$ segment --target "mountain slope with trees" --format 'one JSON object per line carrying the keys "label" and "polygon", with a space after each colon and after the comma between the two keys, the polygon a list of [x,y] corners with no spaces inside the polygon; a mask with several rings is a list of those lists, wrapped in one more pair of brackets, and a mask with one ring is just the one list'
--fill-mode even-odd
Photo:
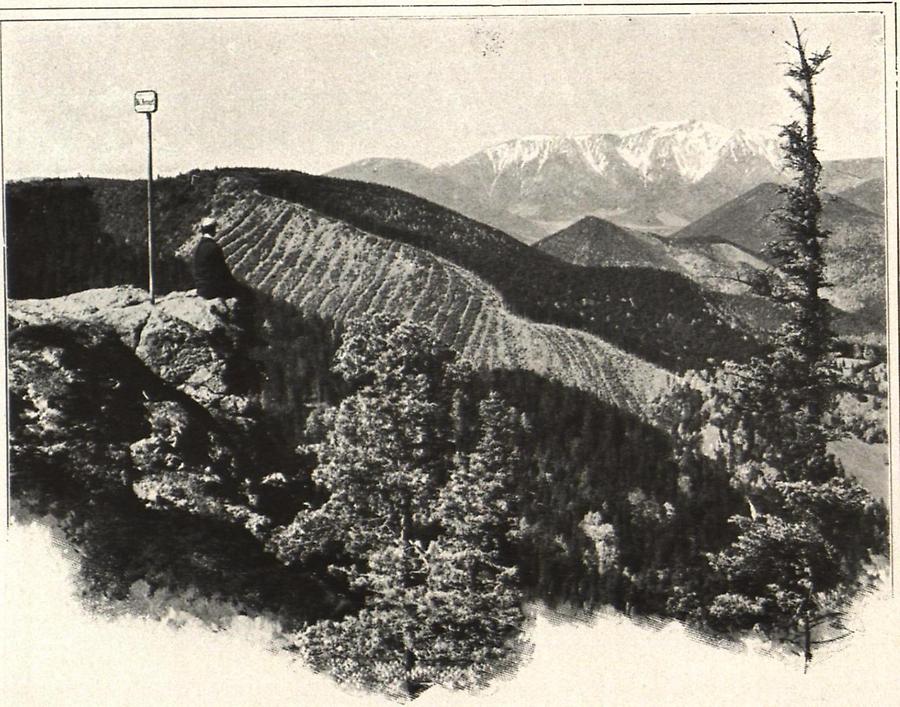
{"label": "mountain slope with trees", "polygon": [[760,256],[731,242],[713,237],[681,238],[664,237],[622,228],[611,222],[589,215],[570,226],[535,243],[534,247],[567,262],[588,267],[608,266],[619,267],[646,267],[672,271],[685,275],[706,290],[731,294],[743,294],[750,290],[748,272],[765,270],[767,264]]}
{"label": "mountain slope with trees", "polygon": [[[527,246],[501,232],[409,194],[383,186],[274,170],[233,169],[189,174],[159,182],[159,252],[164,253],[157,280],[190,288],[183,257],[174,255],[193,234],[193,228],[202,214],[221,212],[243,198],[252,203],[259,195],[283,200],[285,209],[273,207],[270,217],[289,219],[287,208],[290,203],[375,236],[426,251],[469,271],[498,292],[509,311],[533,321],[575,329],[597,336],[619,348],[674,371],[704,364],[709,359],[744,358],[759,346],[753,337],[739,330],[696,285],[680,275],[638,268],[589,268],[573,266]],[[7,185],[10,203],[10,247],[14,254],[11,296],[48,296],[78,289],[81,282],[92,277],[92,284],[144,283],[145,271],[135,253],[143,231],[141,207],[131,203],[139,194],[139,183],[64,180]],[[95,262],[87,257],[62,256],[59,250],[68,238],[83,244],[99,238],[124,248],[116,269],[94,275]],[[86,220],[74,206],[56,211],[45,206],[55,202],[54,195],[84,188],[95,217]],[[277,238],[280,224],[254,224],[250,238],[264,238],[260,248],[248,248],[252,258],[262,257]],[[25,262],[41,263],[34,271],[24,267]],[[299,273],[281,271],[285,278],[302,277]],[[319,261],[321,267],[341,266]],[[45,272],[37,279],[32,272]]]}
{"label": "mountain slope with trees", "polygon": [[[115,288],[11,303],[11,491],[15,510],[53,518],[69,543],[78,550],[81,590],[92,605],[128,611],[149,603],[204,615],[210,607],[268,618],[281,627],[283,643],[344,680],[402,695],[415,694],[428,684],[477,685],[516,662],[523,635],[522,600],[591,607],[607,604],[640,613],[665,613],[676,586],[716,546],[734,497],[726,478],[704,459],[676,468],[670,443],[660,430],[587,393],[521,370],[474,372],[423,325],[371,316],[337,338],[298,337],[305,366],[296,367],[283,338],[320,327],[301,312],[258,333],[263,342],[248,341],[235,325],[231,304],[177,292],[160,297],[155,306],[136,288]],[[280,401],[266,392],[283,385],[295,390],[304,418],[301,430],[287,424]],[[314,390],[328,366],[342,382],[323,400]],[[255,362],[266,376],[234,375]]]}
{"label": "mountain slope with trees", "polygon": [[885,184],[883,176],[878,176],[838,193],[840,197],[865,208],[877,215],[883,215],[885,203]]}
{"label": "mountain slope with trees", "polygon": [[[823,245],[829,300],[839,309],[858,314],[868,320],[872,331],[882,333],[885,325],[885,239],[884,224],[881,217],[839,196],[823,194],[822,224],[829,234]],[[694,241],[727,239],[767,260],[766,244],[778,238],[777,214],[785,208],[785,198],[778,185],[770,183],[759,186],[726,204],[674,234],[673,239]]]}
{"label": "mountain slope with trees", "polygon": [[[339,323],[381,312],[427,324],[466,359],[481,368],[524,368],[581,388],[640,414],[671,378],[664,370],[588,333],[556,325],[533,322],[512,312],[498,292],[472,273],[425,250],[374,235],[296,204],[244,189],[240,181],[225,179],[204,184],[194,179],[194,197],[210,203],[221,221],[221,239],[230,267],[261,295],[259,317],[289,328],[292,312],[304,312]],[[165,214],[161,220],[171,229],[162,240],[161,250],[169,253],[160,268],[162,282],[180,280],[190,288],[185,266],[194,242],[189,217],[201,209]],[[65,225],[64,238],[76,238],[79,212],[67,210],[83,192],[80,184],[50,183],[49,189],[63,193],[60,217]],[[20,229],[19,215],[12,225],[16,254],[24,247],[46,249],[33,257],[49,262],[59,246],[52,243],[53,227],[36,235],[37,243],[23,244],[31,229]],[[130,276],[126,268],[112,268],[120,251],[133,258],[132,245],[115,250],[110,236],[104,278],[142,283],[139,261]],[[38,268],[15,267],[19,293],[57,287],[56,281],[30,279]],[[77,283],[99,259],[66,259],[71,269],[60,269],[57,276]],[[99,184],[100,196],[116,205],[133,196],[131,183],[121,182],[107,194],[109,184]],[[120,215],[119,220],[93,227],[114,229],[138,240],[141,224],[137,218],[130,224]],[[222,188],[205,195],[203,188],[215,185]],[[20,204],[28,202],[14,190]]]}
{"label": "mountain slope with trees", "polygon": [[[742,358],[759,346],[752,337],[737,330],[694,283],[679,275],[636,268],[583,268],[570,265],[526,246],[507,235],[398,190],[357,182],[319,178],[301,173],[266,170],[245,174],[260,192],[300,204],[374,234],[429,251],[467,269],[495,288],[512,311],[538,322],[556,324],[594,334],[626,350],[675,371],[713,359]],[[667,343],[660,349],[659,340]]]}
{"label": "mountain slope with trees", "polygon": [[609,221],[593,216],[586,216],[570,226],[535,243],[534,247],[572,264],[591,267],[602,266],[632,267],[637,266],[664,269],[681,272],[679,264],[666,254],[663,242],[657,237],[650,234],[639,233],[622,228]]}
{"label": "mountain slope with trees", "polygon": [[718,453],[732,478],[732,485],[745,497],[746,509],[730,519],[738,535],[724,548],[708,557],[714,580],[687,604],[694,603],[693,617],[719,630],[754,630],[797,645],[808,666],[816,645],[848,637],[841,619],[846,606],[869,581],[874,557],[886,551],[886,508],[848,474],[827,448],[833,438],[839,373],[835,366],[836,342],[828,300],[823,296],[826,284],[824,210],[820,192],[822,167],[817,157],[814,83],[832,52],[808,52],[802,34],[792,20],[796,42],[790,43],[795,56],[785,73],[793,81],[788,91],[802,116],[782,128],[786,161],[794,173],[794,181],[782,191],[786,207],[778,214],[776,236],[764,251],[774,266],[766,275],[768,296],[787,307],[787,321],[777,330],[772,351],[741,366],[729,364],[692,391],[683,390],[676,393],[676,435],[696,454],[705,427],[718,429]]}
{"label": "mountain slope with trees", "polygon": [[[293,203],[257,194],[249,196],[238,190],[222,201],[220,241],[233,271],[258,290],[301,311],[340,322],[370,317],[380,312],[428,324],[442,340],[479,368],[524,368],[585,389],[636,412],[641,412],[669,378],[664,371],[588,334],[561,327],[531,322],[510,312],[497,292],[471,273],[429,252],[366,233]],[[190,240],[181,249],[185,255],[192,249]]]}

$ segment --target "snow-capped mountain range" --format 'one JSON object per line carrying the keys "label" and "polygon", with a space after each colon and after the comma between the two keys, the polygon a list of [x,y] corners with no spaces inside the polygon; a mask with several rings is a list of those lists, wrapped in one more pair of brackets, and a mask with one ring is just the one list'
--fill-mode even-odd
{"label": "snow-capped mountain range", "polygon": [[[404,160],[374,158],[353,163],[329,173],[339,177],[379,183],[409,191],[498,228],[530,243],[592,214],[625,227],[668,235],[760,184],[786,182],[791,175],[783,169],[777,126],[769,131],[727,128],[710,122],[691,120],[650,124],[640,128],[577,136],[540,135],[517,138],[486,148],[458,162],[431,168]],[[837,193],[883,174],[883,161],[880,157],[824,163],[823,188]]]}
{"label": "snow-capped mountain range", "polygon": [[487,195],[494,204],[528,218],[549,223],[567,221],[590,213],[650,228],[686,222],[763,181],[781,181],[782,166],[777,133],[727,128],[707,122],[695,121],[658,123],[636,129],[579,136],[532,136],[515,139],[485,149],[457,163],[440,167],[435,170]]}
{"label": "snow-capped mountain range", "polygon": [[777,136],[757,131],[739,129],[732,131],[714,124],[693,121],[683,124],[676,123],[652,125],[638,130],[620,133],[621,142],[617,149],[618,153],[650,182],[663,165],[672,165],[683,179],[694,184],[711,172],[722,161],[744,159],[750,156],[762,159],[776,170],[781,171],[782,159]]}
{"label": "snow-capped mountain range", "polygon": [[711,123],[693,120],[686,122],[656,123],[635,129],[571,137],[555,136],[529,136],[508,141],[484,150],[497,173],[534,162],[541,166],[555,154],[563,153],[583,159],[586,165],[602,176],[619,157],[649,182],[668,176],[672,169],[685,181],[695,183],[712,171],[721,160],[745,159],[749,154],[765,159],[776,171],[781,169],[781,155],[776,135],[757,130],[739,129],[733,130]]}

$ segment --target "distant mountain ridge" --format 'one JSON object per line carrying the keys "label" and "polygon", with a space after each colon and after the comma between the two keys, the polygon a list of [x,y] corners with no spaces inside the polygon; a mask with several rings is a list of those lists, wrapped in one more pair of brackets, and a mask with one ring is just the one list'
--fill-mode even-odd
{"label": "distant mountain ridge", "polygon": [[687,122],[654,124],[639,129],[573,137],[543,136],[515,139],[483,150],[457,163],[438,169],[461,183],[488,194],[494,204],[539,222],[572,221],[590,213],[623,225],[652,229],[671,228],[673,223],[685,223],[760,182],[777,178],[781,171],[781,157],[776,136],[748,130],[731,130],[711,123],[693,120]]}
{"label": "distant mountain ridge", "polygon": [[690,279],[706,292],[706,296],[746,330],[765,336],[774,331],[783,319],[784,314],[779,307],[752,293],[748,281],[748,272],[767,269],[767,263],[749,251],[725,239],[714,238],[678,239],[625,229],[591,215],[531,246],[563,260],[590,267],[604,266],[629,268],[642,267],[677,273]]}
{"label": "distant mountain ridge", "polygon": [[692,120],[682,123],[656,123],[637,129],[571,137],[551,136],[530,136],[508,141],[481,151],[490,159],[496,173],[537,161],[542,163],[552,158],[554,153],[569,152],[576,154],[597,174],[608,174],[624,163],[636,171],[645,182],[657,182],[676,177],[686,182],[697,182],[709,174],[724,157],[753,153],[764,159],[775,169],[780,169],[781,158],[776,139],[758,131],[732,130],[710,123]]}
{"label": "distant mountain ridge", "polygon": [[672,234],[673,240],[683,240],[704,241],[727,239],[758,255],[762,254],[767,242],[777,236],[777,227],[773,211],[780,202],[779,185],[772,182],[763,182]]}
{"label": "distant mountain ridge", "polygon": [[[650,267],[687,276],[708,292],[708,296],[752,331],[772,331],[782,321],[785,311],[755,295],[750,285],[756,272],[770,268],[764,253],[765,244],[779,236],[773,212],[781,201],[778,184],[766,183],[752,189],[672,236],[665,237],[626,229],[593,216],[583,218],[574,224],[535,243],[533,247],[566,261],[585,266]],[[825,245],[826,273],[831,286],[825,293],[835,308],[835,327],[840,334],[859,335],[869,333],[884,336],[884,290],[883,227],[878,216],[838,196],[823,194],[825,208],[823,222],[832,232]]]}
{"label": "distant mountain ridge", "polygon": [[491,203],[484,195],[457,181],[426,166],[409,160],[385,158],[367,158],[328,172],[326,176],[372,183],[396,188],[409,192],[512,235],[527,243],[539,239],[544,234],[535,224]]}
{"label": "distant mountain ridge", "polygon": [[[835,194],[822,193],[822,226],[830,232],[825,244],[826,279],[831,285],[827,295],[835,306],[848,312],[859,313],[867,317],[876,331],[884,332],[885,323],[885,231],[882,216]],[[779,237],[778,224],[774,217],[775,211],[783,206],[785,200],[776,183],[764,183],[720,207],[673,235],[673,242],[685,240],[716,241],[725,238],[763,258],[765,244]]]}
{"label": "distant mountain ridge", "polygon": [[873,179],[882,179],[882,186],[885,175],[885,164],[883,158],[868,158],[847,159],[835,160],[826,160],[822,162],[821,188],[831,193],[838,194]]}
{"label": "distant mountain ridge", "polygon": [[715,292],[729,294],[745,294],[749,287],[738,278],[739,271],[749,268],[759,270],[767,268],[767,263],[752,251],[719,235],[675,238],[626,229],[594,216],[588,216],[570,226],[535,243],[533,247],[568,262],[589,267],[607,266],[616,267],[647,267],[679,273],[692,279],[705,289]]}
{"label": "distant mountain ridge", "polygon": [[[331,171],[328,175],[397,187],[495,227],[529,245],[591,214],[630,229],[669,235],[762,182],[786,182],[791,176],[782,169],[782,158],[777,131],[730,129],[708,122],[691,120],[653,124],[639,128],[578,136],[540,135],[512,139],[479,151],[459,161],[432,168],[407,160],[374,158],[362,160]],[[882,175],[885,163],[880,157],[824,161],[822,186],[835,194]]]}
{"label": "distant mountain ridge", "polygon": [[883,176],[878,176],[863,182],[838,193],[839,196],[853,203],[863,207],[871,211],[877,215],[883,216],[885,203],[885,184]]}

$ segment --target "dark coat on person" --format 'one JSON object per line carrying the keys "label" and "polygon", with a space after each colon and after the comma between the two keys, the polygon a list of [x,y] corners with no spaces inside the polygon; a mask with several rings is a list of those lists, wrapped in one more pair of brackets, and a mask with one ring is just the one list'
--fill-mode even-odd
{"label": "dark coat on person", "polygon": [[193,256],[193,274],[196,288],[199,295],[207,299],[222,297],[240,297],[243,293],[243,288],[234,277],[226,261],[221,246],[211,237],[204,234],[195,248]]}

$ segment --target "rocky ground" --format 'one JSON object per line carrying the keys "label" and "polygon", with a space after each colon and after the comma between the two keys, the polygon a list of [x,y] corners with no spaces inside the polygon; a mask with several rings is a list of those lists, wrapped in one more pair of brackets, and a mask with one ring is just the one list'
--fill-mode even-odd
{"label": "rocky ground", "polygon": [[[203,300],[191,292],[172,293],[151,304],[146,293],[130,286],[87,291],[54,299],[9,302],[9,383],[11,427],[11,472],[13,491],[26,491],[28,477],[54,475],[61,484],[68,477],[130,487],[148,506],[180,509],[241,524],[257,535],[265,519],[254,512],[250,472],[254,465],[252,438],[260,434],[254,363],[247,358],[246,333],[234,320],[235,300]],[[19,480],[26,488],[15,489]]]}

